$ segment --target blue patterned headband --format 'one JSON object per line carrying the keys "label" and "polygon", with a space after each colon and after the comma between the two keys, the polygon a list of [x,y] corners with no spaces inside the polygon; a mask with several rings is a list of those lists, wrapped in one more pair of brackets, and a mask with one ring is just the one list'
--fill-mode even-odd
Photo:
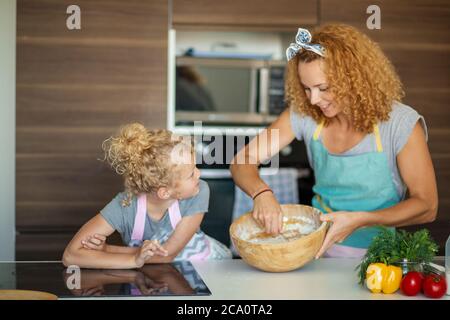
{"label": "blue patterned headband", "polygon": [[319,44],[310,44],[312,37],[310,33],[307,29],[299,28],[295,38],[296,43],[291,43],[289,47],[287,48],[286,52],[286,56],[288,61],[292,59],[299,52],[303,49],[311,51],[323,57],[325,56],[325,48]]}

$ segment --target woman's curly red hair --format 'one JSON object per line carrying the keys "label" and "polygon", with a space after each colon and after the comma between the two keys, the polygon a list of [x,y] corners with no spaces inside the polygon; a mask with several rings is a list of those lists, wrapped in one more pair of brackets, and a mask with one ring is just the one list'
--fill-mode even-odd
{"label": "woman's curly red hair", "polygon": [[402,84],[392,64],[384,54],[378,44],[374,42],[355,28],[347,25],[339,24],[331,24],[321,27],[312,33],[312,43],[321,44],[325,49],[325,58],[305,49],[288,62],[285,89],[286,100],[289,106],[293,108],[298,113],[311,116],[318,123],[324,121],[326,126],[331,120],[324,116],[319,107],[311,105],[300,82],[298,71],[299,62],[310,62],[320,58],[324,60],[324,71],[331,91],[337,104],[343,107],[343,112],[349,116],[355,129],[361,132],[369,133],[373,131],[373,127],[378,121],[387,121],[394,101],[400,101],[404,95]]}

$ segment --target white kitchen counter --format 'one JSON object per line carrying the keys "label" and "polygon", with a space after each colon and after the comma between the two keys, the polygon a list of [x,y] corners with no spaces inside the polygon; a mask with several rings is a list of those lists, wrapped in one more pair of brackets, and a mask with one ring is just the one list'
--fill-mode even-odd
{"label": "white kitchen counter", "polygon": [[[405,296],[399,291],[393,294],[373,294],[366,288],[359,285],[356,268],[361,259],[354,259],[323,258],[311,262],[300,269],[284,273],[269,273],[258,270],[248,265],[242,260],[233,260],[210,262],[192,262],[213,294],[205,297],[195,297],[195,299],[216,299],[220,300],[235,299],[249,299],[253,300],[264,299],[270,300],[287,299],[319,299],[372,300],[429,299],[422,294],[412,297]],[[445,296],[441,299],[450,300],[450,296]]]}
{"label": "white kitchen counter", "polygon": [[[318,260],[314,260],[301,268],[290,272],[280,273],[270,273],[261,271],[250,266],[240,259],[217,261],[211,261],[191,262],[208,287],[212,294],[208,296],[150,296],[134,297],[130,296],[120,297],[120,299],[169,300],[309,300],[404,300],[429,299],[422,294],[412,297],[404,296],[399,289],[395,294],[373,294],[366,288],[358,284],[358,277],[355,268],[360,263],[360,259],[351,259],[323,258]],[[1,282],[0,288],[16,288],[14,283],[22,283],[21,289],[28,289],[52,292],[58,294],[66,285],[63,278],[63,267],[61,262],[19,262],[2,265],[4,279]],[[100,299],[118,299],[118,297],[95,297],[91,294],[87,299],[91,300]],[[95,280],[104,278],[105,273],[99,270],[99,275],[95,275]],[[438,256],[435,261],[438,265],[443,265],[443,258]],[[445,296],[438,300],[450,300],[450,296]],[[15,276],[21,274],[21,281],[16,280]],[[87,297],[78,298],[74,296],[68,299],[86,299]],[[24,280],[29,284],[24,288]],[[15,267],[18,272],[13,272]]]}
{"label": "white kitchen counter", "polygon": [[430,299],[421,294],[414,297],[404,296],[399,289],[395,294],[373,294],[366,288],[359,285],[356,268],[361,259],[349,259],[323,258],[311,262],[302,268],[287,273],[272,273],[264,272],[247,265],[244,261],[239,259],[219,261],[212,261],[192,262],[196,269],[213,294],[209,296],[152,297],[133,298],[129,299],[200,300],[292,300],[310,300],[314,299],[327,300],[400,300],[407,299],[450,300],[450,296],[445,296],[440,299]]}

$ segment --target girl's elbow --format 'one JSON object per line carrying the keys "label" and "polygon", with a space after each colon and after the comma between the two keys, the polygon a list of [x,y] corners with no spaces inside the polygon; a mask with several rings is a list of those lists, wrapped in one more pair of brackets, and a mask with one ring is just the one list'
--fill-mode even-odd
{"label": "girl's elbow", "polygon": [[67,246],[65,250],[62,257],[62,262],[65,267],[67,267],[71,265],[76,265],[78,264],[77,255],[77,249],[70,246]]}
{"label": "girl's elbow", "polygon": [[74,264],[74,262],[73,255],[68,251],[70,250],[66,249],[63,254],[62,261],[62,262],[65,267],[69,267],[69,266]]}

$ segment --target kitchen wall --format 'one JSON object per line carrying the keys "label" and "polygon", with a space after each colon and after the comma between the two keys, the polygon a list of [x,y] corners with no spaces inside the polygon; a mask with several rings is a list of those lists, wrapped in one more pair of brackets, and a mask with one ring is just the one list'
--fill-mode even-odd
{"label": "kitchen wall", "polygon": [[[68,0],[17,0],[17,203],[17,259],[59,259],[65,245],[79,226],[97,212],[121,187],[120,180],[97,159],[101,156],[100,144],[119,124],[139,120],[151,127],[166,126],[167,84],[167,39],[171,13],[175,30],[194,31],[290,32],[293,38],[297,26],[311,27],[334,21],[349,23],[361,29],[380,43],[394,63],[404,83],[407,94],[405,101],[425,116],[430,129],[429,144],[438,179],[440,206],[438,219],[434,223],[410,228],[428,227],[441,247],[448,235],[450,223],[450,119],[449,36],[450,10],[448,0],[416,0],[382,1],[362,0],[272,0],[224,1],[211,4],[211,0],[174,0],[172,9],[168,0],[107,0],[76,0],[81,9],[82,30],[69,31],[65,26],[66,8],[74,2]],[[382,30],[369,30],[365,24],[367,17],[366,9],[371,3],[381,6]],[[10,2],[1,0],[0,23],[9,25],[8,39],[12,38]],[[2,38],[0,45],[1,65],[12,71],[12,46],[6,46]],[[9,162],[9,167],[1,166],[3,184],[8,192],[12,192],[14,164]],[[12,235],[14,215],[1,214],[0,226]],[[7,86],[1,86],[0,90],[14,90],[14,74],[9,73]],[[11,130],[0,136],[9,143],[14,140]],[[14,122],[13,113],[8,113],[9,121],[0,127],[2,131]],[[15,146],[1,143],[2,154]],[[10,105],[13,98],[9,93],[1,96]],[[15,195],[2,192],[8,204]],[[7,241],[13,239],[2,231],[0,235]],[[5,47],[10,57],[3,60]]]}
{"label": "kitchen wall", "polygon": [[151,128],[165,127],[166,121],[167,43],[168,31],[168,0],[138,0],[79,0],[75,2],[80,8],[81,29],[68,29],[66,25],[67,9],[74,2],[70,0],[18,0],[17,7],[17,153],[16,163],[17,197],[16,202],[17,260],[30,259],[60,259],[65,246],[80,226],[100,211],[123,188],[121,178],[99,159],[103,158],[102,143],[123,124],[138,121]]}
{"label": "kitchen wall", "polygon": [[2,0],[0,3],[0,156],[0,201],[1,205],[0,214],[0,261],[10,261],[15,260],[15,86],[15,55],[16,51],[15,47],[16,39],[16,0]]}

